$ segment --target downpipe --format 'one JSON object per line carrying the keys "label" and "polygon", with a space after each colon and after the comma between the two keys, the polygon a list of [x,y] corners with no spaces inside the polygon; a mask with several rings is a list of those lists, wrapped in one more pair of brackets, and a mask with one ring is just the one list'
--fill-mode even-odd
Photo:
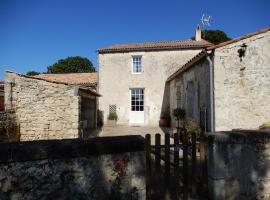
{"label": "downpipe", "polygon": [[210,83],[210,108],[211,128],[211,132],[214,132],[215,131],[214,122],[214,96],[213,79],[213,62],[210,56],[212,54],[212,50],[211,52],[207,52],[207,54],[206,58],[208,62],[210,71],[210,81],[209,79]]}

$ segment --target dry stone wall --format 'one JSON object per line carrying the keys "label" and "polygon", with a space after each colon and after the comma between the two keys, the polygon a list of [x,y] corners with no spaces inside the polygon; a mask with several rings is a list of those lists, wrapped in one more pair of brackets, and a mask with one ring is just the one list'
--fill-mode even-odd
{"label": "dry stone wall", "polygon": [[47,82],[47,81],[30,78],[13,73],[8,72],[6,73],[5,88],[5,104],[7,110],[14,110],[16,115],[17,121],[20,126],[21,141],[30,140],[56,139],[71,138],[77,138],[79,135],[79,107],[80,97],[75,95],[75,87],[62,84],[58,84]]}

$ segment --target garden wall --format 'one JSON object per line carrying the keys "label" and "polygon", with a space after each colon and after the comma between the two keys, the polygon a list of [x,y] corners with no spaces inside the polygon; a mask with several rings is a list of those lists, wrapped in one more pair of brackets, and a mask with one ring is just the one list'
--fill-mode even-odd
{"label": "garden wall", "polygon": [[75,139],[43,141],[39,141],[8,143],[2,143],[0,147],[0,200],[11,199],[21,199],[25,200],[42,199],[115,199],[145,199],[144,172],[145,174],[144,150],[144,139],[140,136],[122,136],[120,137],[96,138],[86,141]]}
{"label": "garden wall", "polygon": [[208,184],[210,199],[218,200],[229,199],[241,199],[245,200],[258,199],[270,199],[270,132],[262,131],[250,131],[240,130],[242,131],[220,132],[207,135],[208,161]]}
{"label": "garden wall", "polygon": [[56,139],[79,138],[79,122],[80,96],[75,95],[75,86],[55,83],[50,82],[6,71],[5,80],[5,109],[14,111],[16,116],[17,122],[20,126],[20,140],[22,141],[35,140]]}

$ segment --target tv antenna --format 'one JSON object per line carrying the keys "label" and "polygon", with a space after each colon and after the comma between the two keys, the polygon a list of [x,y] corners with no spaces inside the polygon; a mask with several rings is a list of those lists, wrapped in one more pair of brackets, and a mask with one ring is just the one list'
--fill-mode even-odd
{"label": "tv antenna", "polygon": [[201,21],[204,27],[205,26],[210,26],[210,19],[213,17],[209,16],[211,15],[203,14],[201,20]]}
{"label": "tv antenna", "polygon": [[210,15],[204,14],[203,13],[201,20],[201,22],[203,27],[204,37],[203,37],[205,40],[205,28],[208,26],[210,26],[210,21],[212,17]]}

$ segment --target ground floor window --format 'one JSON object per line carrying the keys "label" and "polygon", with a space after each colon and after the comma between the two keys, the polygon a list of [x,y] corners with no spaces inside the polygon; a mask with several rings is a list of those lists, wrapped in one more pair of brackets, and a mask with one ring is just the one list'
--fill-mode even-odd
{"label": "ground floor window", "polygon": [[144,111],[144,90],[142,89],[131,89],[131,111]]}

